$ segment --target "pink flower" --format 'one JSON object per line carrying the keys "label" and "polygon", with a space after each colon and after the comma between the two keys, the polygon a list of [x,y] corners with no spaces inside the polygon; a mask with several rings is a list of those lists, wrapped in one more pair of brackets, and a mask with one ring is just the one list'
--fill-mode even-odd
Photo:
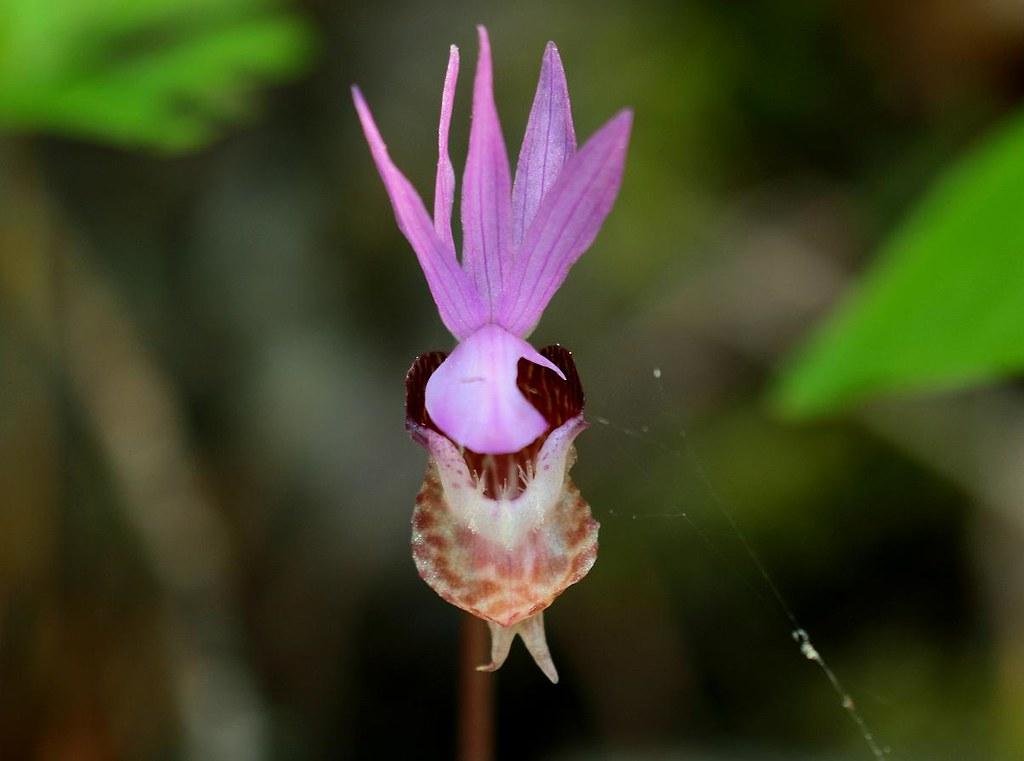
{"label": "pink flower", "polygon": [[616,114],[577,151],[564,70],[555,44],[547,47],[513,182],[493,96],[490,47],[486,29],[478,27],[480,52],[474,85],[471,133],[460,202],[464,244],[460,263],[450,227],[456,180],[448,152],[448,135],[459,63],[458,48],[451,49],[442,96],[433,220],[412,185],[394,165],[359,89],[353,86],[354,101],[375,162],[390,197],[398,225],[416,253],[442,320],[459,343],[448,357],[433,352],[417,359],[407,377],[408,429],[430,452],[427,475],[413,517],[413,552],[420,574],[443,598],[491,623],[493,663],[481,668],[496,669],[502,663],[514,636],[519,633],[542,669],[554,682],[558,679],[545,643],[542,612],[559,593],[586,574],[596,558],[598,525],[567,474],[575,458],[573,440],[583,428],[583,394],[570,352],[556,346],[538,352],[526,340],[573,264],[593,242],[619,191],[632,120],[629,109]]}

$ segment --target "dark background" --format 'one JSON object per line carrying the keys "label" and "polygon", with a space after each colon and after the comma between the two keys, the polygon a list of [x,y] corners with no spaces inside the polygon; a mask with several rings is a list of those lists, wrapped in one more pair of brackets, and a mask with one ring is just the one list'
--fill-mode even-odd
{"label": "dark background", "polygon": [[744,547],[744,537],[891,757],[929,761],[1024,758],[1024,480],[1024,401],[1015,385],[870,402],[837,417],[797,425],[772,414],[764,394],[784,358],[831,307],[933,178],[1017,103],[1024,88],[1024,8],[1017,2],[690,2],[305,4],[297,8],[314,30],[318,51],[302,75],[261,91],[262,109],[206,146],[177,156],[70,136],[13,132],[0,145],[0,759],[446,759],[455,753],[458,614],[417,579],[409,551],[409,519],[426,456],[403,432],[403,374],[417,353],[451,347],[410,250],[397,230],[349,100],[348,84],[360,83],[399,166],[432,199],[437,110],[449,42],[461,46],[463,65],[452,136],[457,172],[464,158],[477,21],[491,29],[497,100],[510,153],[516,156],[546,40],[560,44],[581,140],[624,104],[635,108],[635,127],[621,197],[596,243],[574,269],[531,340],[571,347],[586,389],[592,428],[581,436],[574,476],[602,524],[598,565],[549,610],[546,629],[563,681],[550,686],[518,645],[496,678],[498,759],[872,759],[871,752],[821,670],[802,656],[784,610]]}

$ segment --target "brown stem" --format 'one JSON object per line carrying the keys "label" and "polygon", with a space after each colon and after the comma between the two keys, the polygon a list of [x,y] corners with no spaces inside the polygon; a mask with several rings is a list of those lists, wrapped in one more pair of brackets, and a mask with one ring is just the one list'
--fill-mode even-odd
{"label": "brown stem", "polygon": [[467,613],[463,613],[460,623],[459,652],[458,761],[494,761],[494,706],[493,683],[496,675],[477,671],[475,667],[489,662],[488,630],[485,622]]}

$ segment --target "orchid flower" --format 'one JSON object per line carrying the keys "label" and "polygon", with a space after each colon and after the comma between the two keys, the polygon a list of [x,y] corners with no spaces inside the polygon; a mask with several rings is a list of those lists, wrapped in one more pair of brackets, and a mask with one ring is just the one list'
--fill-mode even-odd
{"label": "orchid flower", "polygon": [[584,396],[571,353],[557,345],[537,351],[526,340],[573,264],[594,240],[619,191],[632,120],[630,110],[620,111],[577,150],[566,79],[556,46],[548,43],[513,180],[493,96],[491,52],[486,28],[480,27],[468,152],[461,192],[462,256],[457,258],[451,225],[456,181],[447,146],[459,63],[458,49],[452,45],[442,92],[433,219],[414,188],[394,164],[359,88],[352,89],[355,107],[400,228],[416,254],[443,323],[459,342],[449,356],[437,351],[418,356],[406,378],[407,429],[429,452],[427,471],[413,514],[413,557],[421,577],[445,600],[489,622],[492,640],[491,662],[479,668],[494,671],[502,665],[517,634],[552,683],[559,679],[546,643],[542,613],[559,594],[586,574],[596,560],[598,525],[568,474],[575,460],[574,440],[587,425],[583,417]]}

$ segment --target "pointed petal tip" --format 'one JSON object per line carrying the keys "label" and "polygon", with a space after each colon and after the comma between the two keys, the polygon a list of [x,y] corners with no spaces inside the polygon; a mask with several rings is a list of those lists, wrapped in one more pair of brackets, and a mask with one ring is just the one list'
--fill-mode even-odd
{"label": "pointed petal tip", "polygon": [[547,663],[548,668],[541,664],[541,669],[545,675],[550,680],[552,684],[559,684],[559,676],[553,664],[554,663]]}
{"label": "pointed petal tip", "polygon": [[634,113],[632,107],[627,107],[620,110],[595,132],[591,139],[601,136],[605,139],[611,139],[615,143],[620,143],[627,144],[630,137],[634,118]]}
{"label": "pointed petal tip", "polygon": [[455,44],[451,44],[449,48],[449,59],[447,68],[458,67],[460,60],[460,53],[459,49]]}
{"label": "pointed petal tip", "polygon": [[[553,663],[549,661],[542,663],[537,663],[538,666],[552,684],[559,684],[559,676]],[[493,662],[476,666],[475,671],[483,673],[493,673],[499,670],[504,661],[497,663]]]}
{"label": "pointed petal tip", "polygon": [[485,63],[488,70],[491,68],[491,49],[488,30],[483,24],[477,25],[478,39],[478,72],[481,65]]}
{"label": "pointed petal tip", "polygon": [[380,136],[376,124],[367,102],[359,86],[353,83],[350,90],[355,108],[367,138],[372,143],[374,139],[379,140],[383,146],[383,142]]}
{"label": "pointed petal tip", "polygon": [[455,71],[457,73],[460,62],[460,53],[459,49],[455,44],[451,44],[449,48],[449,56],[446,68],[446,81],[449,73]]}
{"label": "pointed petal tip", "polygon": [[358,87],[353,85],[351,92],[360,123],[372,156],[391,202],[399,229],[409,242],[416,254],[442,320],[451,333],[458,338],[467,336],[483,322],[482,306],[469,279],[458,265],[453,248],[438,236],[417,192],[393,162],[368,105]]}
{"label": "pointed petal tip", "polygon": [[557,73],[557,77],[561,79],[566,90],[566,97],[568,96],[567,87],[564,83],[565,77],[564,67],[557,44],[553,41],[547,41],[544,52],[542,56],[542,77],[544,68],[550,67]]}
{"label": "pointed petal tip", "polygon": [[353,84],[351,87],[351,94],[356,111],[365,135],[371,146],[371,152],[376,148],[378,141],[383,148],[383,141],[379,134],[375,121],[363,94],[358,85]]}
{"label": "pointed petal tip", "polygon": [[[551,661],[542,662],[536,661],[536,664],[553,685],[559,683],[559,676],[555,667]],[[490,663],[477,666],[475,671],[486,673],[493,673],[499,670],[504,661],[501,663]]]}
{"label": "pointed petal tip", "polygon": [[476,667],[477,672],[493,672],[499,669],[507,659],[512,642],[517,635],[521,638],[534,661],[553,685],[559,683],[559,675],[551,657],[546,641],[543,622],[543,611],[506,627],[488,620],[488,624],[491,634],[491,662]]}
{"label": "pointed petal tip", "polygon": [[463,230],[463,269],[471,275],[478,293],[493,314],[494,303],[504,290],[504,280],[512,265],[508,250],[511,237],[511,180],[508,156],[494,99],[492,55],[486,28],[480,24],[478,58],[474,77],[469,142],[463,174],[461,214]]}
{"label": "pointed petal tip", "polygon": [[454,241],[451,228],[451,217],[455,191],[455,176],[448,149],[450,126],[460,64],[458,48],[453,44],[450,48],[442,93],[438,132],[438,160],[435,184],[434,219],[435,230],[444,243],[454,251]]}
{"label": "pointed petal tip", "polygon": [[509,281],[515,285],[505,292],[497,312],[504,328],[517,335],[527,336],[538,321],[551,298],[561,285],[571,267],[595,239],[619,192],[628,151],[633,119],[632,108],[624,108],[608,119],[564,165],[555,181],[543,196],[531,221],[526,228]]}
{"label": "pointed petal tip", "polygon": [[544,627],[543,610],[519,623],[516,628],[526,647],[536,664],[553,684],[558,684],[559,677],[548,647]]}
{"label": "pointed petal tip", "polygon": [[[353,100],[362,129],[371,149],[371,153],[378,164],[382,160],[389,161],[387,148],[368,104],[365,99],[361,90],[357,85],[353,85],[351,89]],[[389,180],[385,179],[385,185],[388,185]]]}
{"label": "pointed petal tip", "polygon": [[490,49],[489,33],[485,25],[479,23],[476,28],[478,36],[478,42],[480,49],[480,54],[483,55],[485,50],[489,53]]}

